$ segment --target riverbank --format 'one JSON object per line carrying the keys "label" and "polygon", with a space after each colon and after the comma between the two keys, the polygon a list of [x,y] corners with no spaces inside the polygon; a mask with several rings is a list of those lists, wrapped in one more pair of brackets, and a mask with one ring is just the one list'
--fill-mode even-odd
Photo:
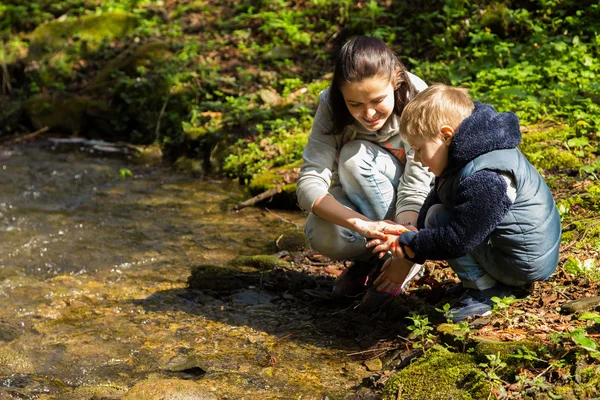
{"label": "riverbank", "polygon": [[[598,351],[600,288],[594,270],[574,270],[572,246],[565,245],[560,267],[548,282],[538,283],[515,302],[502,301],[491,316],[460,325],[448,324],[438,310],[458,299],[441,295],[457,282],[449,269],[440,263],[427,263],[423,276],[411,284],[405,295],[369,315],[357,312],[358,298],[340,302],[331,296],[333,282],[344,266],[308,249],[301,233],[304,217],[301,213],[250,207],[236,212],[230,211],[245,195],[236,183],[227,181],[202,181],[161,166],[146,166],[83,151],[61,152],[49,145],[2,147],[1,230],[5,239],[0,243],[3,307],[0,317],[0,378],[4,383],[2,393],[29,398],[78,398],[89,396],[127,399],[145,392],[146,397],[182,390],[216,399],[370,399],[423,398],[422,393],[437,393],[434,398],[481,398],[482,394],[506,398],[597,398]],[[594,257],[577,249],[578,257]]]}

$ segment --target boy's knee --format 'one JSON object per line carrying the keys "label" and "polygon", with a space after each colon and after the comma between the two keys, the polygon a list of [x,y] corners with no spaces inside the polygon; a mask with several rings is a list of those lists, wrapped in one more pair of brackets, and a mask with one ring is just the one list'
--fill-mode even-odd
{"label": "boy's knee", "polygon": [[444,226],[448,224],[450,219],[450,215],[447,210],[446,207],[441,204],[436,204],[429,208],[424,222],[425,228],[432,229],[439,228]]}

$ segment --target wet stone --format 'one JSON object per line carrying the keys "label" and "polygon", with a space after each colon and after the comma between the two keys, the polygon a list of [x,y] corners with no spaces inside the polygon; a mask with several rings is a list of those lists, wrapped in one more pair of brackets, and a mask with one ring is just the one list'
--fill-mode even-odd
{"label": "wet stone", "polygon": [[131,389],[127,393],[122,400],[137,400],[141,399],[148,400],[218,400],[215,395],[203,389],[195,382],[186,380],[168,379],[156,379],[158,380],[145,381],[138,383]]}
{"label": "wet stone", "polygon": [[586,297],[577,299],[566,303],[561,306],[561,311],[568,313],[574,313],[580,311],[593,310],[600,307],[600,296],[596,296],[592,297]]}
{"label": "wet stone", "polygon": [[375,359],[366,360],[364,363],[368,371],[374,372],[381,371],[383,367],[382,362],[380,358],[373,358]]}
{"label": "wet stone", "polygon": [[169,361],[167,361],[163,368],[166,371],[174,373],[180,373],[193,376],[195,377],[199,377],[205,374],[207,370],[207,367],[203,365],[201,358],[199,356],[192,354],[190,355],[184,354],[173,356]]}
{"label": "wet stone", "polygon": [[247,290],[242,292],[237,293],[231,296],[232,303],[239,305],[266,305],[275,307],[276,305],[271,302],[274,297],[269,295],[266,293],[253,290]]}

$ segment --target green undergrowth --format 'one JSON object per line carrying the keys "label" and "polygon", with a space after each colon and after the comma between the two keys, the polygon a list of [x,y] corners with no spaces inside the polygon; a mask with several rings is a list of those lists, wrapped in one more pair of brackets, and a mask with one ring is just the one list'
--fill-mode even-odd
{"label": "green undergrowth", "polygon": [[[1,60],[6,67],[0,81],[2,106],[0,136],[29,132],[41,124],[67,133],[84,135],[100,118],[105,126],[93,132],[93,136],[161,146],[166,159],[198,159],[200,164],[192,170],[235,177],[252,188],[251,194],[269,186],[252,182],[263,180],[265,172],[281,176],[273,181],[289,183],[290,174],[284,167],[300,160],[317,105],[317,94],[328,85],[336,52],[346,40],[361,33],[384,39],[412,71],[430,83],[441,82],[469,88],[474,99],[493,104],[500,111],[515,111],[525,129],[523,151],[546,176],[564,174],[597,181],[599,172],[600,85],[596,80],[600,67],[600,7],[595,1],[515,0],[476,2],[445,0],[424,4],[375,1],[352,2],[347,0],[294,2],[288,0],[245,2],[234,0],[185,1],[161,3],[145,0],[91,2],[86,0],[42,1],[6,0],[0,7]],[[24,106],[29,99],[40,95],[48,98],[77,99],[103,103],[78,115],[70,124],[36,120]],[[597,208],[597,197],[593,189],[580,194],[583,201]],[[59,110],[63,101],[51,103]]]}
{"label": "green undergrowth", "polygon": [[[535,337],[518,341],[500,341],[478,337],[466,321],[458,324],[442,323],[435,330],[426,316],[412,314],[409,318],[414,323],[407,328],[413,332],[409,338],[412,346],[425,348],[422,355],[385,382],[382,399],[420,399],[424,398],[449,399],[515,398],[523,399],[594,398],[600,394],[598,375],[600,367],[597,362],[600,357],[600,344],[592,337],[600,322],[600,315],[592,312],[582,312],[577,318],[580,327],[566,333],[556,333],[549,335],[549,340],[543,342]],[[497,299],[493,312],[508,318],[509,311],[501,306],[506,299]],[[515,306],[510,313],[519,313],[519,309]],[[581,321],[587,322],[582,329]]]}

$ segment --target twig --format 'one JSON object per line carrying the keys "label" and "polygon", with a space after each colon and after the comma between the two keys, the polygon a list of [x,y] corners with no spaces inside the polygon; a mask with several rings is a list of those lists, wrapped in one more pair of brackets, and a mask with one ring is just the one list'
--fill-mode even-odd
{"label": "twig", "polygon": [[535,379],[539,378],[540,377],[545,374],[548,370],[552,368],[552,365],[549,366],[543,371],[534,378]]}
{"label": "twig", "polygon": [[32,138],[36,136],[49,130],[49,129],[48,125],[43,128],[39,129],[39,130],[14,139],[3,143],[5,145],[12,145]]}
{"label": "twig", "polygon": [[360,355],[367,353],[379,351],[383,350],[387,351],[387,349],[394,349],[394,347],[386,347],[388,348],[383,348],[369,349],[362,351],[352,353],[348,353],[347,356],[351,356]]}
{"label": "twig", "polygon": [[276,217],[287,223],[291,224],[296,225],[295,223],[289,220],[282,217],[265,207],[265,210]]}
{"label": "twig", "polygon": [[[2,60],[2,68],[3,76],[2,83],[3,81],[2,89],[2,93],[5,94],[7,93],[10,94],[12,93],[12,88],[10,84],[10,76],[5,62],[3,58]],[[5,93],[5,89],[7,90]]]}
{"label": "twig", "polygon": [[309,262],[308,260],[309,265],[314,266],[327,266],[332,264],[329,262],[313,262],[309,260]]}
{"label": "twig", "polygon": [[272,346],[274,347],[276,345],[281,341],[288,338],[292,336],[293,334],[289,333],[291,334],[288,334],[278,339],[274,342]]}
{"label": "twig", "polygon": [[281,187],[275,187],[264,192],[245,201],[234,206],[233,209],[234,211],[238,211],[244,208],[255,205],[257,203],[269,197],[271,197],[281,192]]}
{"label": "twig", "polygon": [[167,105],[168,102],[170,98],[170,94],[168,94],[166,99],[159,114],[155,130],[155,142],[158,142],[160,130],[160,126],[161,120],[165,112]]}
{"label": "twig", "polygon": [[[1,52],[0,56],[1,60],[2,72],[2,94],[7,94],[5,93],[11,94],[12,90],[12,88],[10,84],[10,77],[6,64],[5,55],[5,51],[4,42],[2,42]],[[4,92],[6,88],[7,92]]]}
{"label": "twig", "polygon": [[399,384],[397,398],[397,400],[401,400],[402,396],[402,394],[403,384]]}

